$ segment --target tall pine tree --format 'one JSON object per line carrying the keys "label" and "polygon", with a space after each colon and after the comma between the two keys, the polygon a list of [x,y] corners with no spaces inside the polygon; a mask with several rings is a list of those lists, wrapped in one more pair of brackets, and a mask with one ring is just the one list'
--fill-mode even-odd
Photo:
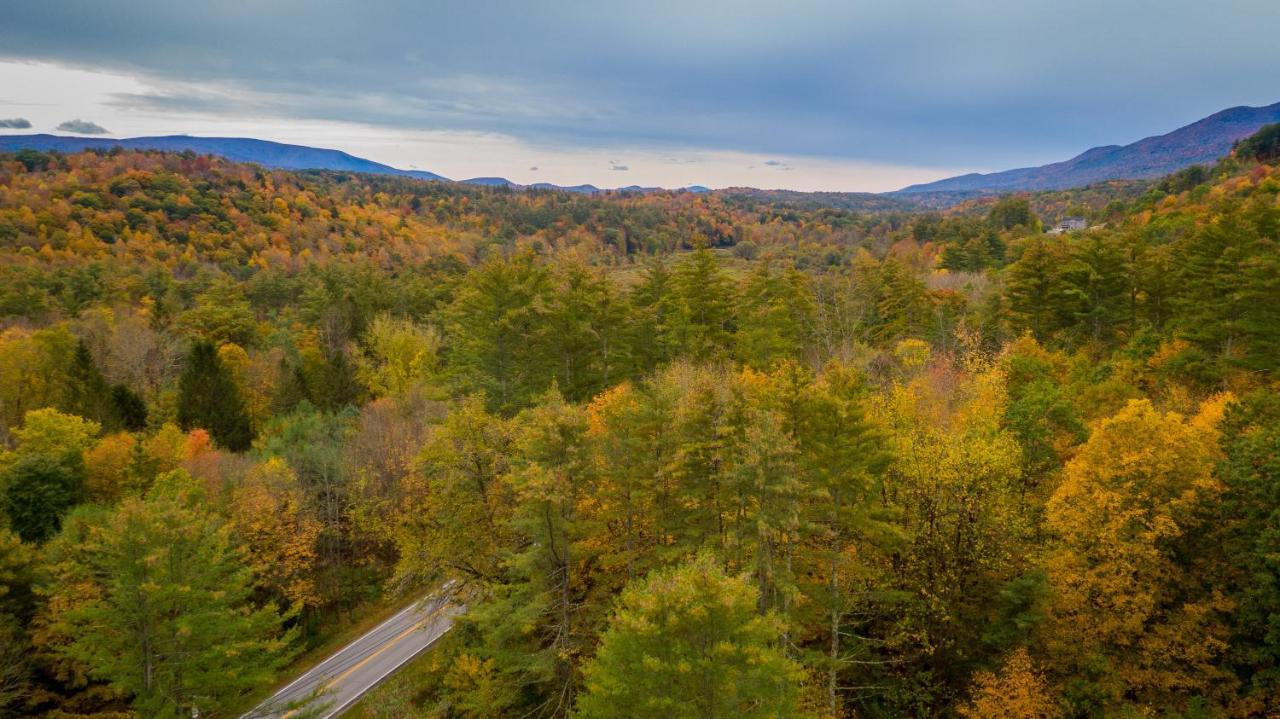
{"label": "tall pine tree", "polygon": [[178,422],[184,430],[199,428],[206,429],[215,441],[229,450],[240,452],[249,449],[254,437],[242,395],[228,368],[224,365],[211,342],[200,340],[193,345],[179,382]]}

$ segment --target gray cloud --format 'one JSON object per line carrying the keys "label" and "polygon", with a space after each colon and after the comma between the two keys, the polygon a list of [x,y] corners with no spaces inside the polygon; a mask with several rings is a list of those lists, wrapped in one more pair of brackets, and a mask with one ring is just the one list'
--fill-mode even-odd
{"label": "gray cloud", "polygon": [[169,0],[136,0],[123,4],[47,0],[11,4],[0,27],[0,58],[64,63],[141,75],[152,89],[113,98],[120,107],[158,111],[350,121],[391,127],[499,132],[549,146],[602,147],[623,145],[731,150],[763,155],[819,155],[890,162],[989,168],[1056,159],[1090,145],[1126,142],[1169,129],[1227,106],[1280,101],[1274,78],[1280,55],[1274,34],[1280,7],[1274,0],[1165,0],[1161,3],[1103,0],[992,0],[980,14],[966,0],[902,0],[892,3],[851,3],[844,0],[740,1],[727,13],[724,4],[658,0],[585,11],[575,2],[422,3],[418,0],[371,0],[367,3],[322,2],[307,8],[307,23],[298,22],[296,3],[174,3]]}
{"label": "gray cloud", "polygon": [[90,121],[79,119],[64,121],[56,127],[57,130],[81,134],[106,134],[110,131],[95,123]]}
{"label": "gray cloud", "polygon": [[529,171],[534,172],[539,170],[539,166],[531,166],[530,168],[529,166]]}
{"label": "gray cloud", "polygon": [[7,119],[0,119],[0,128],[11,129],[27,129],[32,127],[31,122],[24,118],[11,118]]}
{"label": "gray cloud", "polygon": [[615,161],[609,161],[610,169],[614,171],[629,171],[629,166],[625,164],[621,164]]}

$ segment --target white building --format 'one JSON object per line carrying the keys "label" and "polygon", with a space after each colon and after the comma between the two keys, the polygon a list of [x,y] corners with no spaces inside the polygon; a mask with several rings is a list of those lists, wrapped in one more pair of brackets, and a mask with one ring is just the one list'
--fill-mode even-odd
{"label": "white building", "polygon": [[1066,217],[1046,233],[1051,234],[1060,234],[1068,232],[1084,230],[1088,228],[1088,223],[1086,219],[1082,217]]}

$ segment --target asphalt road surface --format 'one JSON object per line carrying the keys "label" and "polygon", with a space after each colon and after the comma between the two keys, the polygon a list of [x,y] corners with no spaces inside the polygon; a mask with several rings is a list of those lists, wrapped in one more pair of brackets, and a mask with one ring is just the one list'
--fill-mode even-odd
{"label": "asphalt road surface", "polygon": [[414,603],[315,666],[240,719],[326,719],[337,716],[380,682],[429,647],[452,627],[453,618],[461,609],[447,601],[447,597],[434,596]]}

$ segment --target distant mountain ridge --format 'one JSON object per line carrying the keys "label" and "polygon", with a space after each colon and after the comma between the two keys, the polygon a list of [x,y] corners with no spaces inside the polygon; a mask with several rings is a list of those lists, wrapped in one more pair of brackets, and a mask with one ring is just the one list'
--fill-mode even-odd
{"label": "distant mountain ridge", "polygon": [[[1227,109],[1165,134],[1149,137],[1124,146],[1111,145],[1092,148],[1066,161],[987,174],[972,173],[928,183],[918,184],[880,195],[920,207],[945,208],[974,197],[1019,192],[1066,190],[1114,180],[1142,180],[1158,178],[1195,164],[1213,163],[1230,152],[1233,145],[1266,125],[1280,122],[1280,102],[1262,107],[1241,106]],[[247,138],[186,136],[180,135],[118,139],[44,134],[0,134],[0,152],[10,152],[26,148],[45,151],[77,152],[92,148],[148,149],[180,152],[185,150],[286,170],[318,169],[400,176],[435,181],[453,181],[436,173],[420,170],[404,170],[335,150]],[[790,203],[803,200],[810,204],[863,209],[869,206],[894,207],[871,199],[872,193],[790,193],[780,190]],[[610,191],[590,184],[563,186],[542,182],[523,185],[502,177],[476,177],[459,181],[471,185],[517,189],[552,190],[591,194]],[[665,189],[633,185],[614,189],[619,192],[657,192]],[[708,188],[696,184],[673,191],[710,192]],[[730,188],[741,194],[746,188]]]}
{"label": "distant mountain ridge", "polygon": [[466,184],[494,187],[506,187],[514,189],[554,190],[590,194],[605,192],[635,192],[642,193],[672,191],[685,191],[693,193],[699,193],[712,192],[709,188],[699,185],[692,185],[679,188],[645,187],[637,185],[632,185],[610,189],[597,187],[591,184],[584,184],[569,186],[562,186],[544,182],[523,185],[502,177],[477,177],[460,181]]}
{"label": "distant mountain ridge", "polygon": [[[342,151],[247,138],[221,137],[199,137],[183,135],[126,138],[122,139],[44,134],[0,134],[0,152],[12,152],[24,149],[70,153],[96,148],[109,149],[113,147],[128,149],[180,152],[188,150],[201,154],[216,155],[232,161],[253,163],[272,168],[290,170],[327,170],[400,176],[433,181],[453,181],[441,175],[424,170],[405,170],[351,155]],[[499,177],[481,177],[461,181],[467,184],[570,191],[589,194],[606,191],[588,184],[563,187],[549,183],[521,185]],[[629,186],[619,191],[662,191],[664,188],[644,188]],[[707,188],[698,185],[682,189],[692,192],[707,192]]]}
{"label": "distant mountain ridge", "polygon": [[201,154],[212,154],[237,162],[250,162],[273,168],[290,170],[319,169],[403,176],[427,180],[448,180],[439,174],[417,170],[403,170],[338,151],[248,138],[198,137],[179,135],[119,139],[38,134],[0,136],[0,151],[16,151],[24,148],[44,151],[79,152],[87,149],[121,147],[127,149],[158,150],[178,152],[189,150]]}
{"label": "distant mountain ridge", "polygon": [[1280,102],[1264,107],[1237,107],[1226,109],[1163,135],[1149,137],[1124,146],[1112,145],[1092,148],[1069,160],[1037,167],[1022,168],[987,174],[974,173],[907,187],[890,194],[901,195],[950,192],[989,193],[1067,189],[1109,180],[1142,179],[1157,178],[1195,164],[1213,163],[1229,153],[1234,143],[1252,134],[1265,125],[1280,122]]}

